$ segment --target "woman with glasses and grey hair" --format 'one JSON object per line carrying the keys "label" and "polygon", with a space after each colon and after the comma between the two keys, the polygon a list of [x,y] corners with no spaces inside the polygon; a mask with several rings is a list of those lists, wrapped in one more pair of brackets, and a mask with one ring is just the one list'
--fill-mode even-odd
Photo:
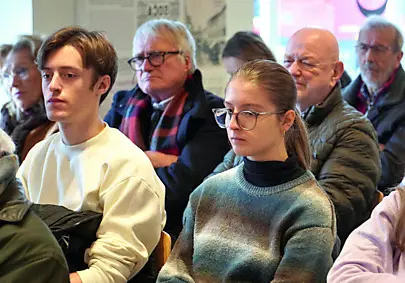
{"label": "woman with glasses and grey hair", "polygon": [[326,282],[326,275],[332,264],[332,252],[336,235],[336,223],[333,205],[308,169],[310,158],[310,152],[305,127],[296,109],[297,91],[292,77],[284,67],[270,60],[256,60],[247,63],[234,74],[227,85],[224,106],[213,111],[219,127],[226,129],[229,140],[235,153],[244,157],[244,162],[236,167],[207,179],[191,194],[189,202],[184,214],[184,227],[167,262],[159,274],[158,282],[312,282]]}
{"label": "woman with glasses and grey hair", "polygon": [[35,62],[36,56],[42,41],[39,37],[26,35],[19,38],[17,42],[13,45],[5,61],[2,73],[3,84],[8,90],[12,99],[2,107],[0,118],[0,126],[5,132],[11,136],[16,146],[16,153],[22,163],[31,148],[38,142],[49,136],[57,130],[55,123],[48,120],[45,109],[42,93],[41,76]]}
{"label": "woman with glasses and grey hair", "polygon": [[166,199],[167,223],[165,228],[172,236],[176,237],[182,228],[182,216],[190,194],[214,168],[223,158],[229,147],[225,132],[217,127],[211,109],[223,106],[222,99],[203,89],[201,72],[197,68],[195,53],[195,40],[185,25],[179,22],[165,19],[147,21],[137,29],[133,43],[133,57],[128,62],[131,68],[136,72],[137,84],[132,90],[119,92],[114,95],[112,107],[104,119],[110,126],[118,128],[130,139],[147,154],[158,175],[166,187]]}

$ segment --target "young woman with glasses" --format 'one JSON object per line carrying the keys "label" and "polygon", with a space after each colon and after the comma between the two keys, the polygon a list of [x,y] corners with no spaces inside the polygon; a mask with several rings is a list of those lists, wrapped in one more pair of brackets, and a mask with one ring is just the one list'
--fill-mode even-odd
{"label": "young woman with glasses", "polygon": [[217,123],[222,128],[226,128],[229,140],[235,153],[244,157],[244,162],[236,167],[207,179],[191,194],[189,202],[184,214],[183,229],[166,264],[159,274],[158,282],[262,282],[325,282],[327,273],[332,264],[332,251],[336,235],[335,216],[333,206],[308,169],[310,157],[308,142],[305,127],[295,108],[297,93],[293,79],[286,69],[273,61],[265,60],[256,60],[246,64],[234,74],[227,85],[224,103],[225,107],[213,110]]}

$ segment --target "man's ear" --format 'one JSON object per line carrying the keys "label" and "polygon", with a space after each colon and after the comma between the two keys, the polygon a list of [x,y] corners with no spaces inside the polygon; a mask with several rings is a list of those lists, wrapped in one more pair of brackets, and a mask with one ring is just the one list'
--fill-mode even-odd
{"label": "man's ear", "polygon": [[109,75],[102,75],[104,76],[100,76],[94,87],[98,96],[100,96],[106,93],[108,90],[111,84],[111,79]]}
{"label": "man's ear", "polygon": [[334,87],[340,79],[344,71],[344,66],[343,62],[339,61],[336,61],[334,64],[333,71],[330,84],[331,87]]}
{"label": "man's ear", "polygon": [[190,71],[192,68],[192,61],[190,56],[186,55],[187,56],[184,56],[186,67],[187,74],[188,73],[190,73]]}

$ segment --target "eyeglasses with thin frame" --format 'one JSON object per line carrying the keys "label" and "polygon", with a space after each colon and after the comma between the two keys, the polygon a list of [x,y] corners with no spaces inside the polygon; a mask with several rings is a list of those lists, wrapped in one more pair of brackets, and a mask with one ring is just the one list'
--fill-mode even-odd
{"label": "eyeglasses with thin frame", "polygon": [[148,60],[150,64],[154,67],[159,67],[164,64],[166,55],[179,54],[183,54],[183,52],[181,51],[167,51],[163,52],[152,52],[150,53],[146,56],[136,56],[128,60],[127,62],[132,69],[136,71],[141,70],[143,64],[146,59]]}
{"label": "eyeglasses with thin frame", "polygon": [[8,70],[6,69],[2,72],[1,77],[2,82],[7,85],[8,84],[10,84],[14,78],[15,77],[16,77],[22,80],[26,80],[29,76],[29,72],[31,68],[36,67],[36,65],[32,65],[28,67],[18,67],[13,70]]}
{"label": "eyeglasses with thin frame", "polygon": [[369,45],[364,43],[360,43],[356,45],[356,49],[358,52],[363,54],[367,53],[368,50],[370,50],[377,54],[382,54],[388,51],[388,50],[392,50],[392,47],[388,46],[380,45]]}
{"label": "eyeglasses with thin frame", "polygon": [[236,121],[239,127],[245,131],[249,131],[253,129],[256,125],[258,116],[263,115],[272,115],[281,114],[285,113],[280,111],[278,112],[258,112],[251,110],[245,110],[235,113],[232,109],[226,108],[215,108],[211,110],[213,111],[216,122],[220,128],[228,128],[230,124],[233,115],[235,115]]}

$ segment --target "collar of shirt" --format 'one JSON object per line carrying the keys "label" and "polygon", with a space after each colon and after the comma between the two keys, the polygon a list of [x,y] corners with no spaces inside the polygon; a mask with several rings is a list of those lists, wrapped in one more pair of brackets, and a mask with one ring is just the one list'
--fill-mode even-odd
{"label": "collar of shirt", "polygon": [[157,100],[152,99],[152,105],[154,110],[159,110],[164,111],[167,106],[170,102],[172,99],[173,101],[174,96],[172,96],[168,98],[159,102],[155,101]]}

